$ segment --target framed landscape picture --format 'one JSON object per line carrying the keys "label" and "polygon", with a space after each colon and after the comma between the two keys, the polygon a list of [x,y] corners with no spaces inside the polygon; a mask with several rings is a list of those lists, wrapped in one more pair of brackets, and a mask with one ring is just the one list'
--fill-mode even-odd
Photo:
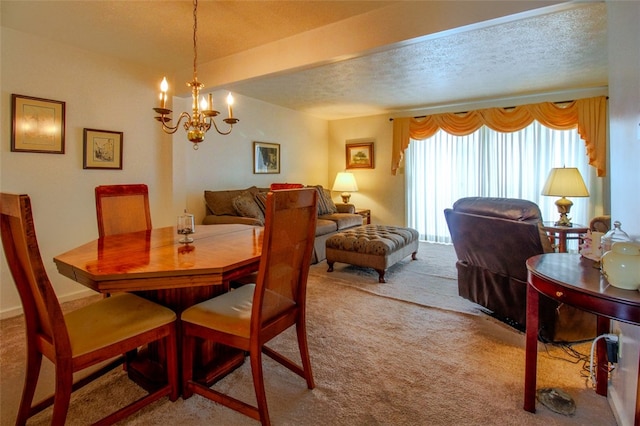
{"label": "framed landscape picture", "polygon": [[374,145],[373,141],[362,141],[349,143],[349,140],[346,144],[346,169],[354,169],[359,168],[374,169]]}
{"label": "framed landscape picture", "polygon": [[280,144],[275,143],[257,142],[253,142],[253,174],[280,174]]}
{"label": "framed landscape picture", "polygon": [[123,155],[123,132],[92,129],[85,128],[83,140],[83,169],[122,169]]}
{"label": "framed landscape picture", "polygon": [[26,152],[45,153],[64,154],[65,150],[65,102],[12,94],[12,119],[11,152]]}

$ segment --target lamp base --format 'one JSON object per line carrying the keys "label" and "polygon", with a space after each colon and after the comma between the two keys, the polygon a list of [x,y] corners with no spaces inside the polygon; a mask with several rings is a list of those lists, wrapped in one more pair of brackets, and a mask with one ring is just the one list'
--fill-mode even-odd
{"label": "lamp base", "polygon": [[560,214],[560,219],[554,225],[559,226],[572,227],[571,218],[567,217],[573,204],[572,201],[564,197],[562,197],[555,202],[555,206],[556,205]]}
{"label": "lamp base", "polygon": [[345,204],[349,204],[349,199],[350,201],[351,194],[347,192],[343,192],[341,195],[343,203]]}
{"label": "lamp base", "polygon": [[555,226],[561,226],[568,227],[572,227],[571,218],[567,217],[566,213],[562,213],[560,214],[560,218],[556,223],[555,221]]}

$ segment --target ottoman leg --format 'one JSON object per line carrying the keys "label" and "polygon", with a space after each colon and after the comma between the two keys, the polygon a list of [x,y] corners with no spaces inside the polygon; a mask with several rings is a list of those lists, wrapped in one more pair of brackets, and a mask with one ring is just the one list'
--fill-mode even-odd
{"label": "ottoman leg", "polygon": [[331,261],[327,260],[328,268],[327,272],[333,272],[333,267],[334,261]]}
{"label": "ottoman leg", "polygon": [[417,251],[415,252],[413,252],[411,256],[412,256],[412,260],[417,260]]}
{"label": "ottoman leg", "polygon": [[385,270],[376,269],[379,275],[379,283],[386,283],[385,274]]}

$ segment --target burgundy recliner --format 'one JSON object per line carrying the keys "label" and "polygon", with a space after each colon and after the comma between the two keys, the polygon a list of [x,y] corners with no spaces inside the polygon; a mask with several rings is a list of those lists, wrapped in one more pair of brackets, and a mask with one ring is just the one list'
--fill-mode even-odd
{"label": "burgundy recliner", "polygon": [[[522,331],[526,328],[526,295],[527,277],[526,260],[531,256],[554,251],[543,227],[539,206],[528,200],[504,198],[470,197],[457,200],[451,209],[445,209],[444,213],[457,256],[458,285],[459,295],[486,308],[495,317]],[[544,296],[540,296],[540,320],[539,339],[553,342],[567,342],[591,339],[596,336],[596,319],[594,315],[554,301]]]}

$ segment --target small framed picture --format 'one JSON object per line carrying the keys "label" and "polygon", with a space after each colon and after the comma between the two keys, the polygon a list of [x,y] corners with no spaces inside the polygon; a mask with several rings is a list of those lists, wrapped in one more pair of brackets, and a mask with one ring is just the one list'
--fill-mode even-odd
{"label": "small framed picture", "polygon": [[360,142],[346,143],[346,169],[352,169],[361,168],[374,169],[374,143],[370,141],[365,142],[361,140]]}
{"label": "small framed picture", "polygon": [[123,167],[123,132],[92,129],[85,128],[83,139],[83,169],[117,169],[121,170]]}
{"label": "small framed picture", "polygon": [[253,174],[280,174],[280,144],[275,143],[253,142]]}
{"label": "small framed picture", "polygon": [[43,153],[64,154],[65,150],[65,102],[12,94],[12,117],[11,152],[28,152]]}

